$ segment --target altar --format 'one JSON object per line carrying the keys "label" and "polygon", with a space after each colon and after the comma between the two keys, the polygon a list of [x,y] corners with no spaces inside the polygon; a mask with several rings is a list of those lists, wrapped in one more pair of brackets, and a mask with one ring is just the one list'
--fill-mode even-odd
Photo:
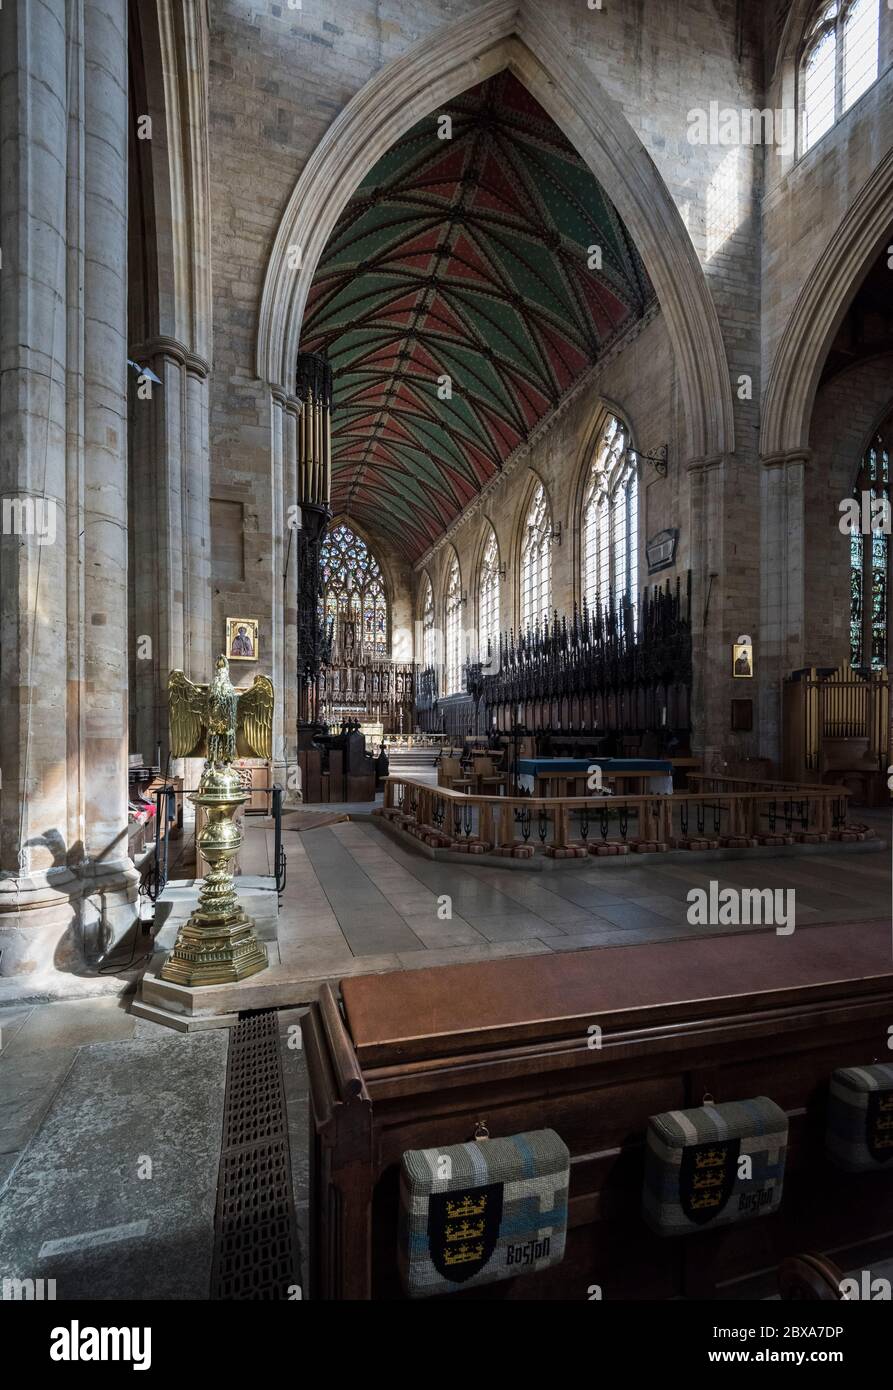
{"label": "altar", "polygon": [[669,795],[673,792],[673,766],[669,760],[657,759],[605,757],[579,758],[560,757],[556,758],[521,758],[517,765],[519,789],[534,796],[584,796],[600,789],[588,784],[595,767],[601,770],[602,789],[632,795],[651,793]]}

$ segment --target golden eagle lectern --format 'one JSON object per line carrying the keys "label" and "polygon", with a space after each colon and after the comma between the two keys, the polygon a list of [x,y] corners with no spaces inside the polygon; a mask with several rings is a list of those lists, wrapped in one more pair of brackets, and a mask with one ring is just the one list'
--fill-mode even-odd
{"label": "golden eagle lectern", "polygon": [[258,675],[248,690],[238,693],[230,683],[227,657],[219,655],[211,684],[194,684],[179,669],[171,672],[168,685],[170,716],[171,753],[173,757],[206,756],[198,791],[188,799],[207,811],[207,819],[196,835],[197,847],[211,867],[202,884],[196,909],[179,931],[175,945],[161,971],[162,979],[191,986],[238,981],[263,969],[268,965],[266,947],[255,937],[254,924],[239,905],[229,864],[243,841],[232,814],[249,799],[232,764],[237,756],[271,757],[274,692],[270,679]]}

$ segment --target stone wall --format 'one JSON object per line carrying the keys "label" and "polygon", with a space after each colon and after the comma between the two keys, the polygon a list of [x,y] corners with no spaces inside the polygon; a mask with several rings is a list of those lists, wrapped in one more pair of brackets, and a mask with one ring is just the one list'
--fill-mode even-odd
{"label": "stone wall", "polygon": [[[275,234],[297,177],[335,115],[381,66],[450,17],[473,8],[434,2],[393,7],[358,2],[343,10],[309,0],[298,10],[286,3],[248,4],[240,0],[220,0],[211,9],[210,56],[210,139],[215,349],[210,412],[211,496],[242,496],[246,505],[245,580],[235,588],[212,585],[212,645],[223,641],[225,619],[237,601],[243,613],[260,619],[261,658],[250,670],[269,674],[281,693],[274,737],[277,761],[295,760],[294,707],[287,694],[297,664],[292,644],[281,632],[295,629],[295,554],[292,548],[284,594],[282,580],[288,546],[281,518],[297,500],[288,472],[288,406],[271,400],[269,387],[256,376],[257,323],[264,278]],[[409,618],[398,584],[395,617]],[[277,429],[281,432],[277,466],[273,459]]]}
{"label": "stone wall", "polygon": [[[799,157],[795,148],[776,143],[765,147],[765,188],[762,205],[762,363],[764,380],[768,381],[778,345],[799,295],[827,252],[835,232],[858,205],[864,186],[893,149],[893,108],[890,65],[893,60],[893,17],[882,3],[882,76],[809,151]],[[796,58],[801,33],[792,21],[777,52],[767,52],[767,85],[764,106],[793,113],[796,100]],[[792,20],[814,7],[795,3]],[[878,251],[866,253],[865,270]],[[893,205],[889,205],[890,232],[893,232]],[[843,285],[841,309],[845,306],[847,287]]]}

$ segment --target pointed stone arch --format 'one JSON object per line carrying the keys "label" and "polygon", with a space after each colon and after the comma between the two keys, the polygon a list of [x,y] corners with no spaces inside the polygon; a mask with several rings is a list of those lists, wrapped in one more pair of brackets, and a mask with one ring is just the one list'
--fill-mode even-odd
{"label": "pointed stone arch", "polygon": [[719,320],[695,251],[678,210],[658,170],[619,107],[588,68],[569,49],[539,5],[507,0],[492,0],[474,14],[435,33],[386,66],[357,93],[334,121],[300,174],[279,228],[266,274],[258,327],[257,372],[273,388],[290,393],[306,301],[313,275],[341,211],[374,163],[415,123],[464,91],[507,67],[522,82],[561,129],[608,192],[642,255],[665,315],[676,358],[686,427],[688,457],[701,459],[734,450],[733,402]]}
{"label": "pointed stone arch", "polygon": [[761,452],[766,460],[808,449],[811,418],[820,376],[828,351],[853,295],[889,236],[893,235],[893,149],[882,160],[854,200],[824,250],[803,287],[778,346],[765,392],[761,433]]}

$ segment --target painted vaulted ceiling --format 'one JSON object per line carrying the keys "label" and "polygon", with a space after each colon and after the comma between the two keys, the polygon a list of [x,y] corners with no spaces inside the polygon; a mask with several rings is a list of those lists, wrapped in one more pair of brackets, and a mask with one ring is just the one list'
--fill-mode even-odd
{"label": "painted vaulted ceiling", "polygon": [[607,195],[543,108],[511,74],[503,71],[418,123],[381,158],[346,205],[319,265],[309,298],[300,348],[329,356],[334,372],[332,511],[355,519],[369,532],[415,561],[439,536],[615,339],[643,314],[655,295],[639,256]]}

